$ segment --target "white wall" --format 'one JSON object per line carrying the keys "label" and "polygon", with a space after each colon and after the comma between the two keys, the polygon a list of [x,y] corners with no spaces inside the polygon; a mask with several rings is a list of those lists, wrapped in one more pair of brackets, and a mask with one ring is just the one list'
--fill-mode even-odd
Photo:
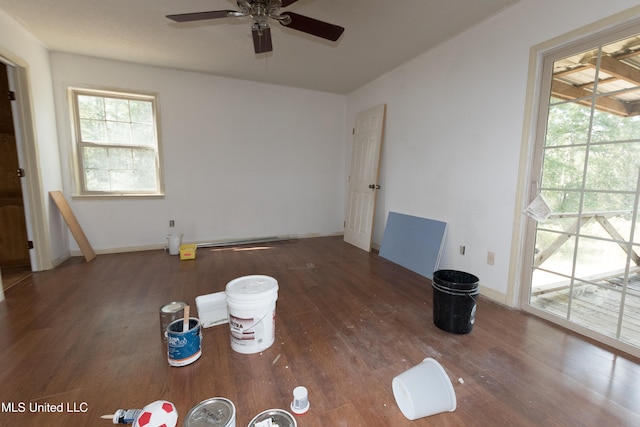
{"label": "white wall", "polygon": [[257,83],[188,72],[125,63],[59,53],[52,53],[52,65],[65,194],[75,193],[71,160],[71,142],[67,88],[73,86],[109,88],[157,93],[158,99],[166,197],[159,199],[117,199],[73,198],[70,204],[95,250],[100,251],[140,248],[165,244],[170,218],[176,221],[175,231],[184,232],[184,242],[203,242],[277,236],[331,235],[342,232],[344,207],[344,158],[345,96]]}
{"label": "white wall", "polygon": [[[535,45],[636,5],[634,1],[605,2],[593,0],[525,0],[495,17],[426,53],[348,95],[345,135],[350,135],[356,113],[379,103],[387,103],[387,120],[381,167],[381,190],[375,221],[374,242],[381,245],[387,214],[392,211],[445,221],[449,226],[440,267],[463,270],[477,275],[485,292],[496,299],[506,302],[521,144],[530,49]],[[495,252],[495,266],[487,265],[487,251]],[[459,255],[459,245],[466,245],[466,255]],[[345,156],[350,158],[350,147]]]}

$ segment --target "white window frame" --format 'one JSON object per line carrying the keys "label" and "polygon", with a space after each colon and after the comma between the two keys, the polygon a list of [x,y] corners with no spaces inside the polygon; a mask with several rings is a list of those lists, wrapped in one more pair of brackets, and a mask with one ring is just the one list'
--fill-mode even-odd
{"label": "white window frame", "polygon": [[[73,138],[73,151],[77,196],[136,197],[153,197],[164,196],[160,138],[158,128],[158,121],[157,98],[155,94],[137,92],[74,87],[68,89],[69,104],[71,108],[71,119]],[[78,97],[82,95],[114,99],[119,99],[150,102],[152,106],[153,122],[153,138],[155,146],[147,144],[145,145],[135,144],[135,140],[130,144],[116,143],[83,141],[81,130],[78,103]],[[155,190],[144,189],[103,189],[99,190],[87,188],[84,157],[83,152],[88,147],[101,147],[110,149],[121,148],[130,148],[134,154],[135,150],[154,150],[156,177]],[[105,123],[109,121],[105,118]]]}

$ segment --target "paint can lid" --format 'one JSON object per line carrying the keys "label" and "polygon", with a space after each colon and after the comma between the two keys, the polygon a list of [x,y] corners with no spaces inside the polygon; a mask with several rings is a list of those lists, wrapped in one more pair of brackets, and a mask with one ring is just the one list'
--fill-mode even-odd
{"label": "paint can lid", "polygon": [[278,409],[271,409],[262,412],[252,419],[248,426],[249,427],[259,427],[271,425],[276,425],[279,427],[297,427],[297,423],[293,415],[288,412],[284,410]]}
{"label": "paint can lid", "polygon": [[225,291],[227,299],[231,298],[235,300],[246,302],[261,300],[266,297],[277,298],[278,288],[278,283],[276,279],[272,277],[263,275],[252,275],[237,278],[227,283]]}
{"label": "paint can lid", "polygon": [[176,313],[182,310],[188,305],[186,302],[180,301],[174,301],[163,305],[159,310],[163,313]]}
{"label": "paint can lid", "polygon": [[231,401],[225,398],[217,398],[209,399],[201,402],[191,409],[184,420],[183,427],[224,427],[235,426],[235,407]]}

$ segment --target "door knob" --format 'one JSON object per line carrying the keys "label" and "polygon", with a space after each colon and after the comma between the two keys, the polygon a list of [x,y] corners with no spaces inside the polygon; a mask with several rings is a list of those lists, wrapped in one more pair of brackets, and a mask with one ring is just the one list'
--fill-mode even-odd
{"label": "door knob", "polygon": [[368,187],[371,189],[380,189],[380,185],[370,184]]}

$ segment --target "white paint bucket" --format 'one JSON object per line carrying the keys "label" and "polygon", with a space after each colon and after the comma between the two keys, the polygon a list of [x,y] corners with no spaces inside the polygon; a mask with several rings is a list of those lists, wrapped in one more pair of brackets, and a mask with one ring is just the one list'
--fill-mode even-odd
{"label": "white paint bucket", "polygon": [[426,358],[419,364],[397,376],[392,381],[393,393],[398,406],[405,417],[412,420],[448,411],[452,413],[456,408],[456,398],[452,383],[442,366],[435,360],[431,358]]}
{"label": "white paint bucket", "polygon": [[171,255],[178,255],[182,240],[183,235],[181,234],[169,234],[167,237],[168,241],[169,253]]}
{"label": "white paint bucket", "polygon": [[278,281],[270,276],[258,275],[240,277],[229,282],[226,286],[226,294],[232,349],[238,353],[249,354],[255,353],[265,350],[273,344],[275,337],[275,312],[278,293]]}

